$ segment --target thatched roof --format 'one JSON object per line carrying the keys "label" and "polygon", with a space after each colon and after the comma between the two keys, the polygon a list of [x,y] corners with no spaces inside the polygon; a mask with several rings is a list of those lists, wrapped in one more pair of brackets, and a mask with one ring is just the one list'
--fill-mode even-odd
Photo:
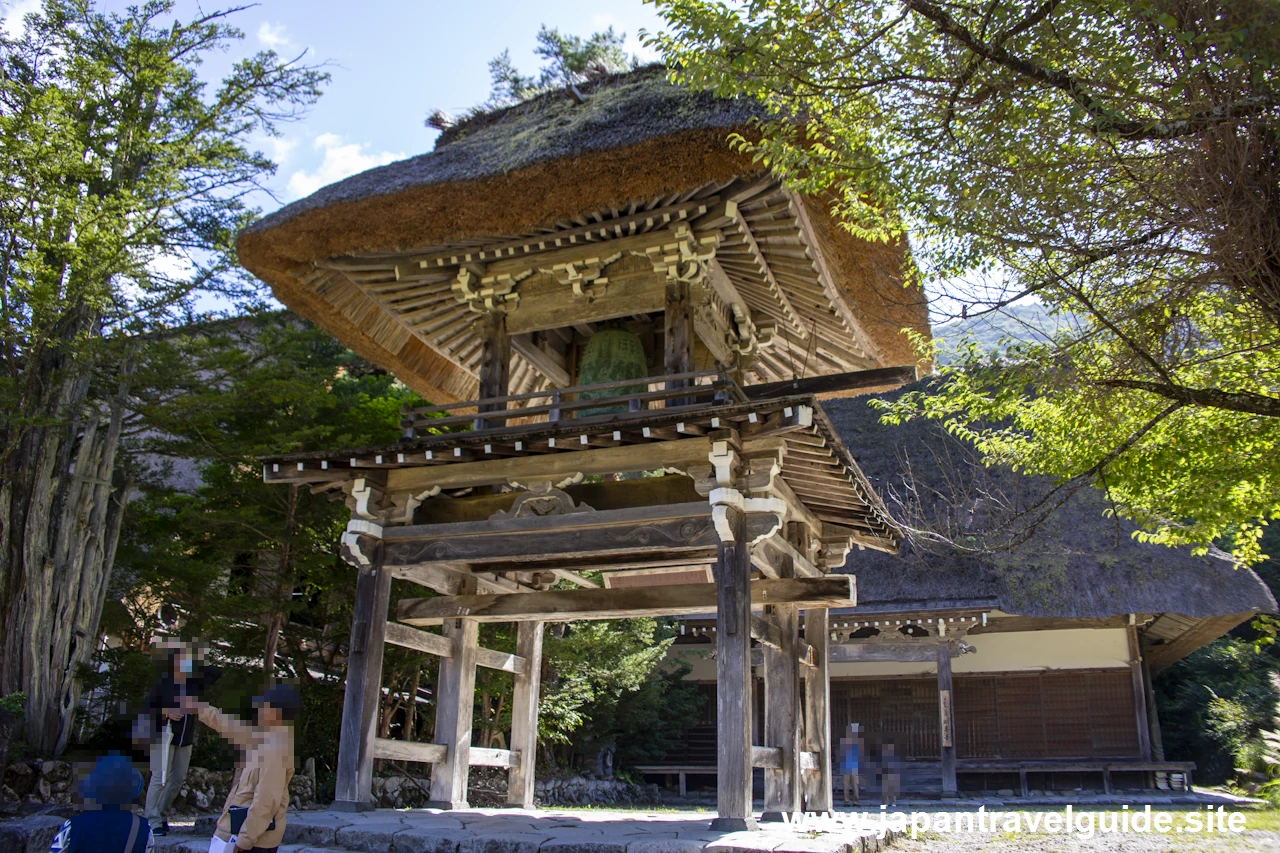
{"label": "thatched roof", "polygon": [[[905,543],[899,557],[870,551],[852,551],[843,570],[857,574],[860,607],[885,609],[926,603],[983,604],[1013,614],[1037,617],[1099,618],[1128,614],[1177,614],[1198,619],[1278,610],[1275,598],[1252,569],[1237,569],[1221,559],[1193,556],[1189,549],[1140,543],[1132,538],[1133,525],[1107,517],[1105,496],[1096,489],[1082,489],[1048,517],[1027,542],[1008,552],[975,557]],[[946,433],[936,421],[915,420],[902,425],[886,426],[866,398],[827,401],[822,407],[860,467],[897,519],[922,527],[953,515],[957,502],[965,513],[973,508],[974,485],[997,488],[1031,506],[1053,486],[1048,478],[1023,476],[1007,471],[984,472],[963,443]],[[917,494],[963,495],[958,501],[935,495],[920,501],[907,500],[910,479]]]}
{"label": "thatched roof", "polygon": [[[262,219],[242,234],[236,244],[242,264],[272,287],[281,302],[324,327],[364,357],[395,372],[403,381],[439,403],[475,396],[475,354],[469,342],[434,337],[388,306],[374,260],[395,254],[475,247],[518,236],[541,235],[585,221],[599,210],[606,215],[710,195],[738,180],[759,174],[760,165],[729,148],[728,137],[733,130],[751,134],[750,122],[761,110],[754,102],[719,98],[669,84],[661,67],[653,67],[599,81],[584,89],[588,97],[580,104],[560,91],[466,121],[441,134],[434,151],[361,173],[329,186]],[[915,363],[901,328],[929,329],[923,299],[901,285],[906,246],[860,241],[835,225],[824,202],[798,200],[812,222],[812,252],[821,253],[840,292],[841,310],[856,316],[860,345],[874,352],[878,366]],[[794,296],[800,330],[812,325],[802,311],[815,308]],[[354,259],[356,273],[337,271],[328,261]],[[759,206],[757,214],[773,225],[775,214]],[[846,339],[836,344],[855,350]],[[390,283],[397,275],[391,262]]]}

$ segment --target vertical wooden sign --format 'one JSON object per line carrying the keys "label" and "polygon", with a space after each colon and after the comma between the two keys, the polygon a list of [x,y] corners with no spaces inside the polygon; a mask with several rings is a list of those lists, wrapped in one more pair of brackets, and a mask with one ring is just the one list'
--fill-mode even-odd
{"label": "vertical wooden sign", "polygon": [[946,748],[954,746],[952,703],[952,691],[943,689],[939,694],[940,722],[940,729],[941,747]]}

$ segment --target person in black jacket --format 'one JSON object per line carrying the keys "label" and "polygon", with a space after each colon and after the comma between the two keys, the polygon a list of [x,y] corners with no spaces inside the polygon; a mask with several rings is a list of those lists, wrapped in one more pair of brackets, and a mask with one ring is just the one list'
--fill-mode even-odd
{"label": "person in black jacket", "polygon": [[199,667],[194,649],[184,644],[169,648],[165,657],[165,667],[146,697],[144,714],[149,716],[151,778],[147,789],[145,814],[155,836],[167,835],[168,827],[166,816],[183,784],[188,770],[198,717],[194,714],[184,714],[180,709],[182,695],[196,697],[219,677],[220,671],[215,667]]}

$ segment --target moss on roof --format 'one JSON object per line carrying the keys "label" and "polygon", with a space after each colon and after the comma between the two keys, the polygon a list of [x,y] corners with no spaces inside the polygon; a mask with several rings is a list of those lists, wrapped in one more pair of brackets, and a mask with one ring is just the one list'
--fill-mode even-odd
{"label": "moss on roof", "polygon": [[579,88],[588,96],[580,105],[564,91],[549,92],[521,104],[471,117],[442,132],[431,152],[368,170],[330,185],[263,218],[249,229],[249,233],[273,228],[307,211],[374,196],[398,193],[413,187],[473,180],[507,174],[539,162],[629,146],[641,141],[696,130],[740,127],[763,111],[754,101],[724,99],[669,83],[664,66],[654,65],[624,74],[609,76]]}

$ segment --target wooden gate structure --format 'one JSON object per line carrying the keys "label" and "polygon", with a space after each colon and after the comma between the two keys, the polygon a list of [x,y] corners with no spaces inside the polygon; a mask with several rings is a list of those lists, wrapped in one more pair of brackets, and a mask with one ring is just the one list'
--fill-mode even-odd
{"label": "wooden gate structure", "polygon": [[[270,216],[239,238],[240,257],[282,300],[439,404],[405,412],[403,440],[392,446],[264,457],[266,481],[303,484],[345,501],[352,511],[341,553],[359,571],[342,724],[335,808],[369,809],[373,760],[385,758],[430,763],[433,806],[466,808],[469,765],[507,766],[511,804],[532,806],[542,628],[551,621],[716,613],[719,828],[752,826],[751,768],[766,767],[766,815],[831,807],[826,608],[855,603],[852,577],[832,574],[854,546],[895,551],[901,534],[817,403],[815,393],[898,386],[916,376],[898,332],[905,324],[928,330],[922,302],[907,309],[887,303],[879,326],[865,312],[869,279],[895,276],[904,257],[833,231],[818,207],[724,148],[725,130],[743,125],[741,106],[692,95],[645,71],[587,90],[585,105],[554,95],[480,120],[427,155],[358,175]],[[441,657],[434,742],[411,743],[376,738],[383,647],[387,642]],[[496,667],[516,674],[510,750],[471,747],[475,667]],[[576,384],[582,345],[601,328],[624,328],[644,344],[649,376],[587,386]],[[749,690],[752,642],[765,647],[766,743],[752,744]],[[478,625],[493,620],[519,624],[515,655],[478,647]],[[630,137],[624,157],[605,131],[624,125],[638,102],[660,147]],[[435,594],[390,602],[393,577],[420,584]],[[535,161],[512,139],[537,140],[549,154]],[[548,186],[547,169],[576,181]]]}

